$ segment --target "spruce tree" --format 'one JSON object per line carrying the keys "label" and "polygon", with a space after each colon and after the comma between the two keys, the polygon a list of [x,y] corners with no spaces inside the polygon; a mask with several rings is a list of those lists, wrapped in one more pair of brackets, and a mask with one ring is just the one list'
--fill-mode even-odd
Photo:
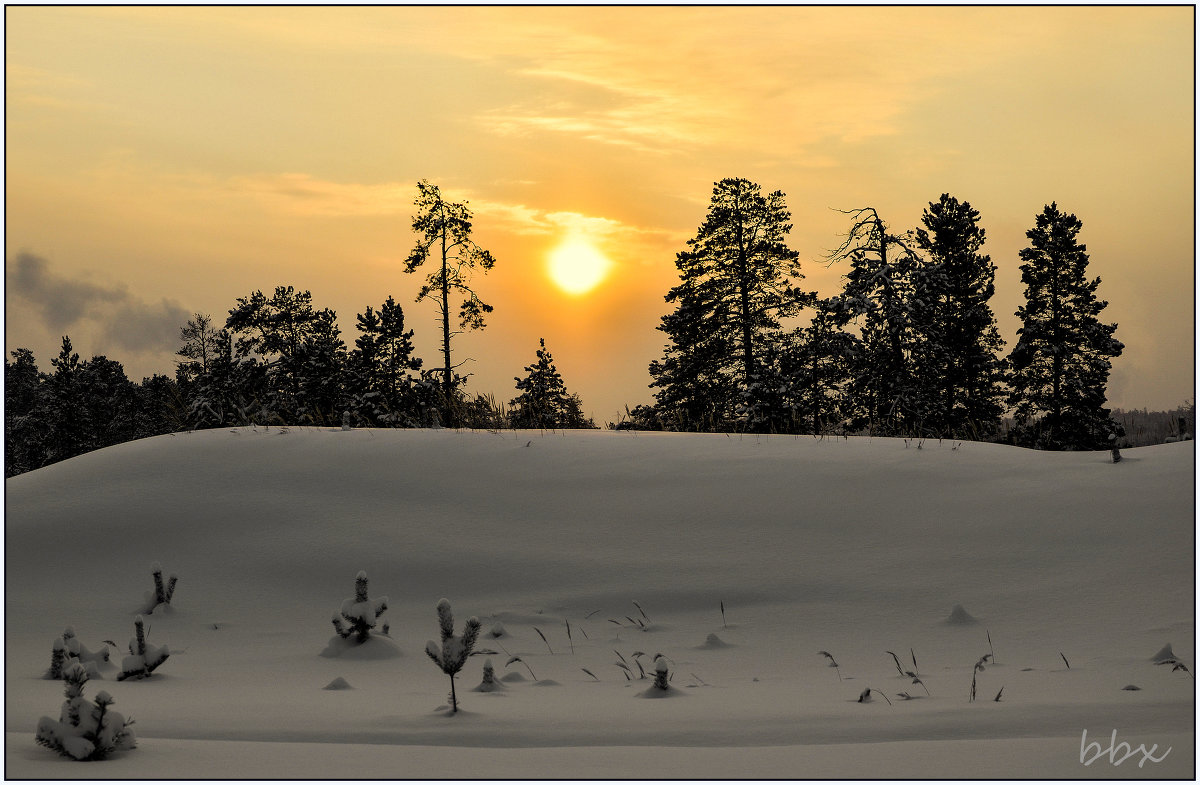
{"label": "spruce tree", "polygon": [[800,430],[815,435],[842,430],[848,408],[846,401],[847,392],[861,347],[859,339],[844,329],[850,317],[842,297],[820,299],[814,303],[814,314],[809,326],[798,330],[787,368],[794,396],[797,421]]}
{"label": "spruce tree", "polygon": [[667,294],[667,302],[678,302],[677,312],[664,317],[659,328],[670,337],[662,361],[650,365],[658,406],[665,422],[675,421],[682,429],[708,429],[732,426],[738,416],[746,427],[765,427],[774,417],[769,377],[775,373],[767,359],[781,337],[780,320],[794,316],[811,297],[794,286],[802,278],[797,253],[786,246],[786,236],[792,228],[784,194],[779,190],[763,196],[760,185],[741,178],[727,178],[715,184],[706,219],[675,260],[682,281]]}
{"label": "spruce tree", "polygon": [[1101,279],[1087,279],[1088,256],[1085,245],[1077,241],[1083,223],[1074,215],[1061,212],[1053,202],[1036,217],[1036,225],[1026,233],[1031,245],[1020,251],[1022,280],[1025,285],[1025,304],[1015,312],[1023,325],[1018,329],[1018,341],[1009,358],[1012,368],[1009,406],[1015,407],[1016,439],[1021,443],[1048,449],[1101,449],[1109,446],[1109,437],[1118,431],[1104,407],[1111,358],[1121,355],[1124,345],[1113,337],[1117,324],[1103,324],[1098,317],[1108,303],[1095,297]]}
{"label": "spruce tree", "polygon": [[519,395],[510,402],[510,420],[514,428],[579,428],[594,427],[584,418],[578,397],[569,394],[549,352],[545,347],[544,339],[540,339],[535,362],[524,369],[528,373],[524,378],[514,377]]}
{"label": "spruce tree", "polygon": [[943,193],[938,202],[931,202],[922,217],[922,226],[916,230],[916,245],[926,255],[915,272],[912,316],[915,333],[912,360],[920,389],[918,418],[925,433],[948,437],[988,438],[998,430],[1001,415],[1003,364],[996,354],[1003,346],[989,302],[994,292],[995,265],[980,250],[985,240],[985,232],[978,224],[980,215],[970,204]]}

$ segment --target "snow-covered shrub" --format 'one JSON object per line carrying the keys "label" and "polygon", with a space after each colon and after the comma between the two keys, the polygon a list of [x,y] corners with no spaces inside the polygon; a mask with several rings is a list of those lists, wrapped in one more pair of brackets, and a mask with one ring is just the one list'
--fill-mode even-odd
{"label": "snow-covered shrub", "polygon": [[114,751],[135,748],[136,740],[131,728],[132,720],[127,720],[119,713],[108,709],[115,702],[107,692],[101,691],[91,703],[83,698],[83,690],[89,676],[81,663],[74,663],[64,672],[66,701],[62,705],[59,721],[44,716],[39,720],[35,736],[37,743],[61,754],[81,761],[103,759]]}
{"label": "snow-covered shrub", "polygon": [[494,672],[494,667],[490,658],[484,662],[481,682],[474,691],[486,693],[496,691],[504,686],[496,680]]}
{"label": "snow-covered shrub", "polygon": [[665,690],[669,689],[669,669],[668,664],[665,658],[660,657],[656,660],[655,667],[655,671],[654,688]]}
{"label": "snow-covered shrub", "polygon": [[51,679],[62,679],[66,670],[74,662],[82,663],[90,678],[99,677],[98,664],[109,660],[109,652],[106,646],[97,652],[92,652],[78,640],[72,627],[67,627],[62,636],[53,642],[51,664],[44,678]]}
{"label": "snow-covered shrub", "polygon": [[451,713],[457,713],[457,703],[454,682],[454,677],[461,669],[472,651],[481,626],[479,619],[473,616],[467,621],[462,636],[455,636],[453,630],[453,619],[450,602],[442,597],[437,606],[441,639],[441,647],[432,640],[427,642],[426,653],[451,679]]}
{"label": "snow-covered shrub", "polygon": [[344,431],[348,431],[353,430],[353,427],[351,419],[351,414],[349,410],[343,410],[341,428]]}
{"label": "snow-covered shrub", "polygon": [[379,615],[386,611],[388,598],[384,596],[376,600],[371,600],[368,595],[368,579],[365,571],[361,571],[356,575],[355,597],[344,600],[339,613],[333,616],[332,622],[338,635],[348,640],[353,636],[356,643],[363,643],[369,638],[371,631],[375,626]]}
{"label": "snow-covered shrub", "polygon": [[157,562],[152,565],[152,572],[154,583],[154,590],[153,594],[146,593],[146,606],[143,613],[149,615],[160,605],[170,605],[177,581],[177,576],[172,574],[164,585],[162,566]]}
{"label": "snow-covered shrub", "polygon": [[135,636],[130,640],[129,647],[130,656],[123,658],[121,672],[116,679],[120,681],[130,678],[146,678],[169,657],[169,648],[165,645],[160,647],[149,644],[146,639],[144,619],[140,615],[135,618]]}

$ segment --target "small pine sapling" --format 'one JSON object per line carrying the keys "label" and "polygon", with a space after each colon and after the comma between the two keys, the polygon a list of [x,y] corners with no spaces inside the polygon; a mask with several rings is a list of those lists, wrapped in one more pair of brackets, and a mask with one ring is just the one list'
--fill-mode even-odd
{"label": "small pine sapling", "polygon": [[474,689],[478,692],[486,693],[495,691],[502,687],[501,683],[496,680],[492,660],[489,658],[484,661],[481,683]]}
{"label": "small pine sapling", "polygon": [[58,722],[44,715],[38,722],[35,739],[38,744],[71,758],[82,761],[100,760],[117,750],[133,749],[137,744],[131,727],[133,720],[127,720],[119,713],[108,709],[115,702],[107,692],[101,691],[91,703],[83,698],[83,691],[89,677],[81,663],[74,663],[67,668],[64,674],[66,700],[62,705]]}
{"label": "small pine sapling", "polygon": [[172,573],[164,585],[162,566],[157,562],[152,565],[152,574],[154,582],[154,596],[148,596],[147,607],[144,612],[149,616],[158,606],[171,604],[177,581],[177,576]]}
{"label": "small pine sapling", "polygon": [[338,635],[347,641],[353,636],[355,642],[362,643],[369,639],[372,630],[376,625],[378,617],[389,608],[387,595],[372,601],[368,595],[368,579],[365,571],[361,571],[356,575],[355,588],[355,597],[344,600],[339,612],[333,616],[332,622]]}
{"label": "small pine sapling", "polygon": [[443,597],[437,606],[441,639],[441,647],[432,640],[427,642],[426,653],[451,679],[451,714],[457,713],[457,702],[454,681],[455,676],[461,669],[470,655],[482,624],[477,617],[472,617],[466,622],[462,636],[455,636],[453,630],[453,617],[449,601]]}
{"label": "small pine sapling", "polygon": [[149,677],[153,671],[169,658],[169,648],[165,645],[160,647],[151,645],[147,641],[144,621],[140,615],[135,618],[135,636],[130,641],[129,646],[130,656],[123,658],[121,672],[117,677],[119,682],[130,678],[139,679]]}
{"label": "small pine sapling", "polygon": [[665,658],[659,657],[655,662],[655,675],[653,687],[665,691],[669,689],[669,667]]}
{"label": "small pine sapling", "polygon": [[44,678],[49,679],[61,679],[66,669],[74,662],[82,662],[90,678],[98,678],[100,674],[97,665],[103,662],[108,662],[110,654],[107,647],[103,647],[100,651],[92,652],[78,640],[72,627],[67,627],[62,636],[53,642],[51,664]]}

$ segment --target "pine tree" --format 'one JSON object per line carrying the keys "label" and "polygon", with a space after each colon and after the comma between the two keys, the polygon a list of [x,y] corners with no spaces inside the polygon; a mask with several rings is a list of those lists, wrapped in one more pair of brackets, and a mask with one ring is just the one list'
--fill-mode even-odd
{"label": "pine tree", "polygon": [[513,428],[585,428],[594,426],[583,417],[579,397],[569,394],[543,339],[539,339],[539,348],[536,353],[536,361],[523,369],[528,373],[524,378],[514,377],[519,395],[510,402],[510,417]]}
{"label": "pine tree", "polygon": [[1104,405],[1111,358],[1121,355],[1124,345],[1113,337],[1117,324],[1103,324],[1098,317],[1108,303],[1095,297],[1101,279],[1086,278],[1089,255],[1077,238],[1083,223],[1074,215],[1061,212],[1053,202],[1036,217],[1036,225],[1026,233],[1031,245],[1020,251],[1022,280],[1025,285],[1025,304],[1015,313],[1023,324],[1018,330],[1018,341],[1009,358],[1012,368],[1010,403],[1014,408],[1020,443],[1051,449],[1105,449],[1117,428]]}
{"label": "pine tree", "polygon": [[995,434],[1001,424],[1003,363],[996,355],[1003,346],[989,302],[994,292],[995,265],[980,250],[985,240],[985,231],[978,226],[979,212],[948,194],[942,194],[938,202],[931,202],[922,217],[922,226],[916,230],[916,244],[926,256],[914,274],[914,298],[913,319],[916,339],[912,359],[919,382],[922,411],[919,416],[924,432],[940,436],[986,438]]}
{"label": "pine tree", "polygon": [[24,347],[12,351],[13,362],[6,361],[4,380],[5,476],[9,477],[41,467],[46,461],[45,448],[46,429],[43,378],[32,352]]}
{"label": "pine tree", "polygon": [[430,424],[430,414],[427,410],[432,403],[428,387],[420,374],[422,360],[414,355],[413,330],[404,330],[404,315],[402,309],[390,295],[378,312],[368,305],[365,312],[357,315],[358,338],[348,364],[347,391],[353,410],[368,423],[410,427]]}
{"label": "pine tree", "polygon": [[345,348],[336,325],[336,314],[328,309],[314,310],[310,291],[297,292],[292,286],[278,286],[270,299],[259,290],[237,301],[235,308],[230,310],[225,328],[236,337],[235,356],[241,365],[254,361],[262,364],[266,383],[260,402],[268,414],[279,422],[327,424],[340,421],[339,392],[340,376],[345,360]]}
{"label": "pine tree", "polygon": [[[492,312],[493,307],[483,302],[470,286],[472,272],[478,266],[486,274],[496,263],[491,253],[478,246],[472,238],[472,214],[466,202],[456,203],[444,199],[438,186],[423,180],[418,183],[417,212],[412,221],[412,227],[419,239],[405,261],[405,273],[411,273],[426,262],[432,253],[440,266],[428,275],[416,298],[417,302],[432,297],[437,302],[442,330],[442,394],[449,425],[455,425],[454,403],[456,390],[462,377],[455,375],[451,354],[451,339],[463,330],[484,328],[484,315]],[[450,296],[452,291],[466,295],[458,314],[460,331],[451,331]]]}
{"label": "pine tree", "polygon": [[675,260],[682,281],[667,294],[667,302],[679,302],[676,312],[663,318],[660,328],[670,339],[662,361],[650,365],[659,408],[668,422],[675,418],[683,429],[718,428],[740,415],[744,425],[761,427],[775,415],[768,414],[770,385],[764,382],[771,368],[759,369],[780,337],[780,320],[794,315],[812,297],[793,287],[802,278],[797,253],[786,246],[786,236],[792,227],[783,192],[776,191],[764,196],[759,185],[744,179],[727,178],[715,184],[706,219]]}
{"label": "pine tree", "polygon": [[852,224],[843,244],[829,255],[831,261],[848,260],[850,264],[843,291],[842,302],[849,316],[859,325],[861,344],[847,401],[855,408],[849,427],[884,435],[912,432],[916,428],[919,413],[917,405],[918,389],[909,361],[914,341],[910,311],[913,293],[913,273],[917,263],[916,255],[905,238],[891,233],[874,208],[868,207],[844,212],[852,217]]}

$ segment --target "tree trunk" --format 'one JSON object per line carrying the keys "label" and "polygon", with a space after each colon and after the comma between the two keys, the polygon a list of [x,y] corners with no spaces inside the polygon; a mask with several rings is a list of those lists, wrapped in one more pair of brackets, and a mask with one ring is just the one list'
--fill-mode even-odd
{"label": "tree trunk", "polygon": [[455,693],[454,675],[450,673],[451,687],[451,695],[452,703],[451,712],[452,714],[457,712],[456,692]]}
{"label": "tree trunk", "polygon": [[441,294],[443,341],[444,371],[443,386],[445,402],[445,412],[447,419],[447,425],[453,426],[455,418],[453,414],[452,397],[453,390],[451,357],[450,350],[450,323],[448,299],[449,286],[448,275],[448,266],[446,240],[446,231],[443,225],[441,236],[442,251],[441,258],[442,265]]}

